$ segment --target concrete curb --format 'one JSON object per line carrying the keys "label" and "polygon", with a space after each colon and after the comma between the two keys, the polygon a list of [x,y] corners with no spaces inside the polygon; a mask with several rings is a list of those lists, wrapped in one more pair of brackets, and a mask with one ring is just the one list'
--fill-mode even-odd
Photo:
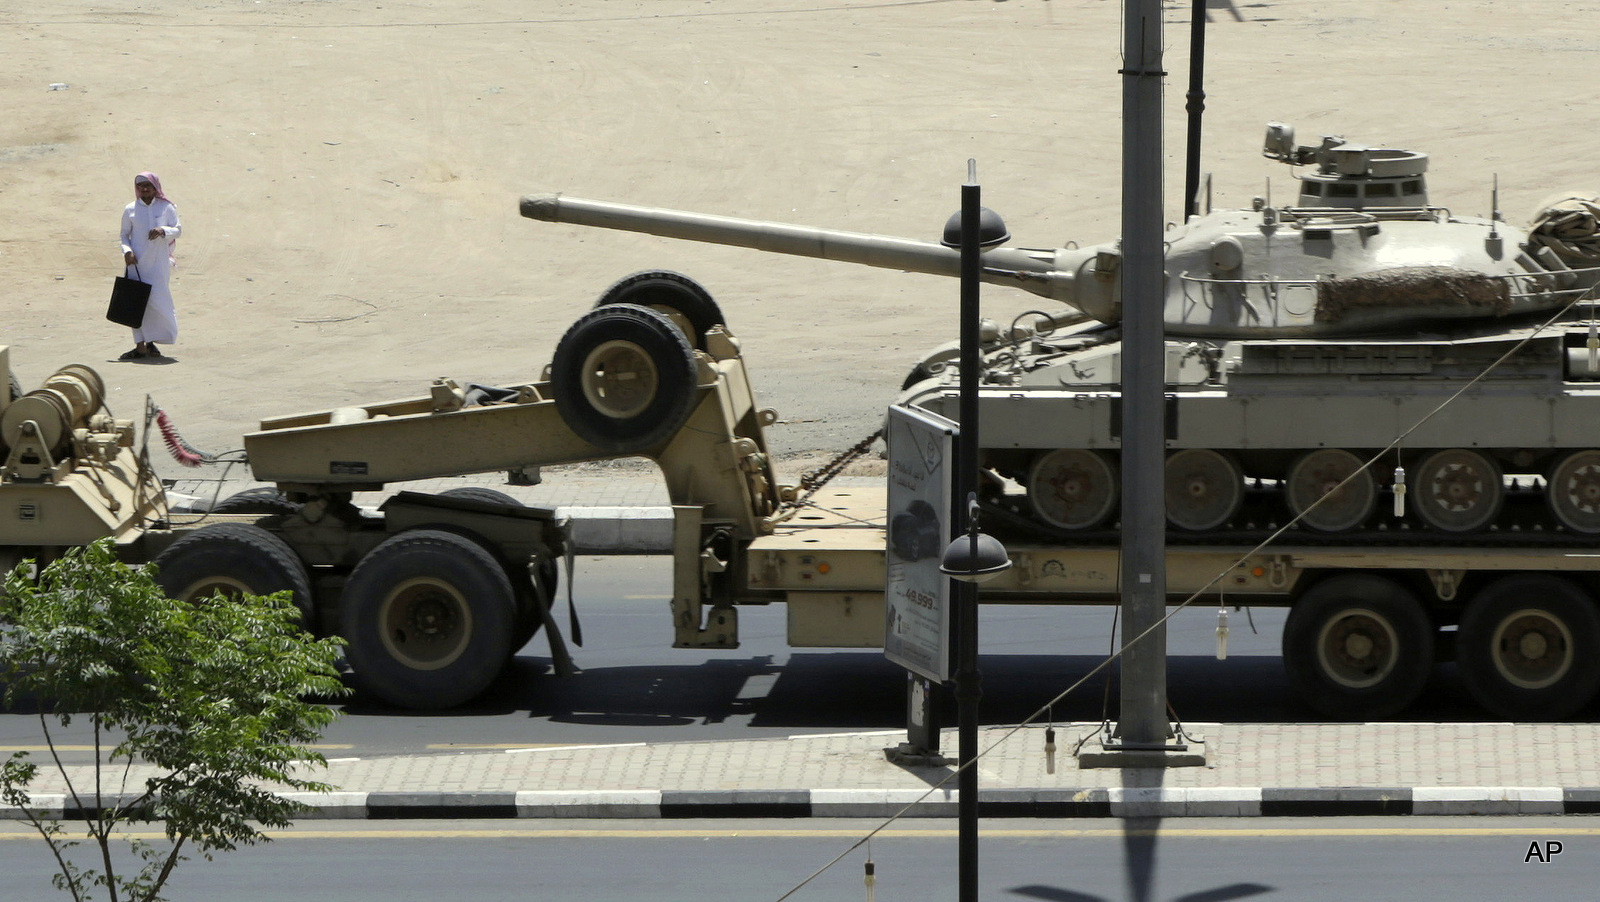
{"label": "concrete curb", "polygon": [[[959,793],[941,788],[932,794],[906,789],[821,789],[813,790],[535,790],[511,792],[347,792],[282,794],[312,807],[299,819],[516,819],[885,818],[896,816],[947,819],[955,818]],[[1600,813],[1600,788],[1519,787],[1323,788],[1181,787],[1173,788],[1004,789],[980,790],[979,815],[986,818],[1334,817],[1410,815],[1562,815]],[[37,811],[50,820],[80,817],[81,812],[65,810],[63,796],[39,794]],[[21,809],[0,806],[0,820],[22,820]]]}

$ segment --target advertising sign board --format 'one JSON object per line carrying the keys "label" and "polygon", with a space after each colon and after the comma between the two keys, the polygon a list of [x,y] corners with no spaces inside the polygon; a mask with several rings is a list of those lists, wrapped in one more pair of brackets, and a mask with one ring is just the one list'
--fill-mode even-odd
{"label": "advertising sign board", "polygon": [[925,411],[896,405],[890,408],[886,433],[889,463],[885,648],[886,658],[916,673],[941,683],[951,680],[951,626],[949,578],[940,572],[941,557],[951,538],[951,481],[957,423]]}

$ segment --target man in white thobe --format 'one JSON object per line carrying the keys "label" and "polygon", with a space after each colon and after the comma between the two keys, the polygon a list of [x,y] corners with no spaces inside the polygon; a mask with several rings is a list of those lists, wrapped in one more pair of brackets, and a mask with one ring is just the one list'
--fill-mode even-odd
{"label": "man in white thobe", "polygon": [[135,177],[136,199],[127,205],[123,212],[120,235],[128,276],[152,285],[143,321],[133,332],[136,348],[120,356],[124,360],[162,357],[156,343],[172,344],[176,339],[178,330],[170,284],[174,246],[182,230],[177,209],[163,193],[157,175],[144,171]]}

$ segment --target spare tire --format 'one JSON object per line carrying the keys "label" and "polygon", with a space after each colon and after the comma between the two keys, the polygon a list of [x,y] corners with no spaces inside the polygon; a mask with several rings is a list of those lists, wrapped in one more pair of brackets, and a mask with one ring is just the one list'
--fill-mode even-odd
{"label": "spare tire", "polygon": [[650,308],[666,314],[671,318],[680,317],[689,325],[688,339],[698,349],[705,350],[705,334],[715,326],[725,324],[724,315],[708,291],[693,279],[676,272],[661,270],[648,270],[631,274],[619,280],[602,293],[595,306],[600,307],[618,304],[631,304]]}
{"label": "spare tire", "polygon": [[580,437],[603,450],[617,454],[639,453],[654,448],[669,439],[688,418],[697,389],[697,363],[688,341],[663,313],[632,304],[612,304],[592,310],[573,324],[558,343],[551,365],[551,389],[555,405],[564,422]]}

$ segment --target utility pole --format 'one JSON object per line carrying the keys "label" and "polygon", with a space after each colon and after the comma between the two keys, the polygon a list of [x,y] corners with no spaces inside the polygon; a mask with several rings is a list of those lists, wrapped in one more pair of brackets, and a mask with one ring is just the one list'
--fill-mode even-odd
{"label": "utility pole", "polygon": [[1121,660],[1120,719],[1114,734],[1104,740],[1101,753],[1080,754],[1080,766],[1167,766],[1203,763],[1203,753],[1197,758],[1182,743],[1168,743],[1173,735],[1167,716],[1165,611],[1166,597],[1164,468],[1166,427],[1165,392],[1162,91],[1163,81],[1161,0],[1126,0],[1124,13],[1122,227],[1120,274],[1122,318],[1121,426],[1122,462],[1122,530],[1120,586],[1124,643],[1131,642]]}

